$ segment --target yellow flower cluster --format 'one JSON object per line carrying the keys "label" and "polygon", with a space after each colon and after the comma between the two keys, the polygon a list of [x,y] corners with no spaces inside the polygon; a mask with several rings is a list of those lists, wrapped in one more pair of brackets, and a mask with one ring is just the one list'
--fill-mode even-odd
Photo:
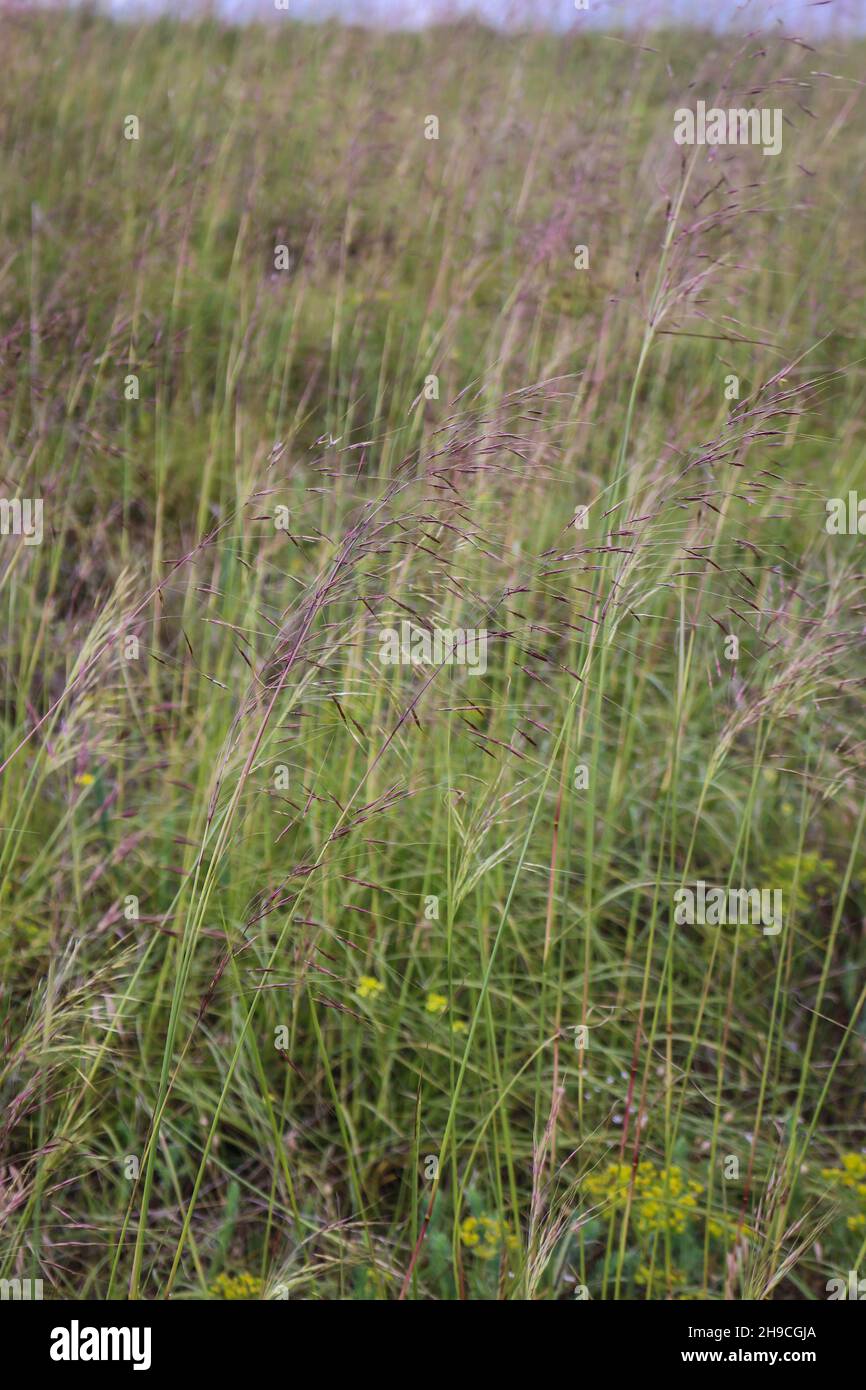
{"label": "yellow flower cluster", "polygon": [[[698,1214],[698,1197],[705,1191],[701,1184],[684,1178],[678,1165],[662,1168],[647,1159],[639,1164],[635,1173],[633,1198],[637,1231],[644,1233],[669,1231],[673,1234],[681,1234],[685,1231],[688,1220]],[[631,1166],[626,1164],[611,1164],[601,1173],[588,1175],[583,1182],[584,1189],[595,1201],[614,1206],[625,1205],[631,1179]]]}
{"label": "yellow flower cluster", "polygon": [[362,999],[373,999],[384,990],[384,986],[377,978],[367,975],[360,976],[357,992],[358,996]]}
{"label": "yellow flower cluster", "polygon": [[427,1012],[433,1014],[441,1014],[445,1012],[448,1006],[446,997],[440,994],[433,992],[427,994],[426,1007]]}
{"label": "yellow flower cluster", "polygon": [[855,1192],[859,1203],[865,1209],[856,1214],[849,1215],[846,1223],[849,1230],[856,1231],[866,1230],[866,1156],[855,1152],[842,1155],[842,1168],[822,1168],[822,1176],[835,1186]]}
{"label": "yellow flower cluster", "polygon": [[486,1260],[494,1258],[501,1249],[514,1250],[518,1245],[517,1237],[512,1233],[509,1223],[484,1215],[478,1217],[470,1216],[461,1223],[460,1234],[461,1242],[480,1258]]}
{"label": "yellow flower cluster", "polygon": [[234,1300],[250,1300],[260,1298],[262,1290],[262,1280],[248,1273],[233,1276],[222,1272],[210,1287],[210,1293],[215,1299]]}

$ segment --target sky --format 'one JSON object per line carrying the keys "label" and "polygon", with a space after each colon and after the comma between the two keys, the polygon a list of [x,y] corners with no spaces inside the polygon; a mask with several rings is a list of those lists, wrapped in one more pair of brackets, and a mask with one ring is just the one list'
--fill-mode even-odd
{"label": "sky", "polygon": [[[866,32],[866,0],[773,0],[577,0],[588,7],[577,11],[575,0],[288,0],[288,13],[305,20],[339,18],[357,23],[385,25],[402,23],[411,27],[421,27],[439,17],[473,15],[492,25],[505,28],[528,22],[556,29],[578,24],[613,28],[645,26],[651,14],[719,29],[732,24],[750,29],[782,24],[789,33],[821,35],[835,28]],[[276,0],[212,0],[215,9],[232,18],[273,18]],[[194,6],[196,0],[103,0],[103,7],[120,14],[143,9],[177,12]]]}

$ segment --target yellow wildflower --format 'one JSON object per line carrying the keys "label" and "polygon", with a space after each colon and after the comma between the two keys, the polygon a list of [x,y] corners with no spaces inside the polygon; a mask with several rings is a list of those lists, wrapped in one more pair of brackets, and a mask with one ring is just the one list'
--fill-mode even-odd
{"label": "yellow wildflower", "polygon": [[821,1170],[822,1176],[830,1182],[851,1189],[855,1188],[859,1189],[866,1176],[866,1157],[860,1153],[850,1152],[842,1155],[842,1168],[825,1168]]}
{"label": "yellow wildflower", "polygon": [[234,1276],[222,1272],[210,1287],[210,1292],[213,1298],[228,1300],[250,1300],[260,1298],[263,1286],[261,1279],[245,1272]]}
{"label": "yellow wildflower", "polygon": [[462,1244],[472,1249],[479,1258],[486,1260],[493,1259],[501,1249],[515,1250],[518,1245],[518,1240],[511,1230],[509,1223],[482,1214],[480,1217],[469,1216],[461,1223],[460,1236]]}
{"label": "yellow wildflower", "polygon": [[[675,1234],[683,1234],[689,1219],[699,1216],[697,1200],[704,1190],[701,1184],[693,1180],[685,1181],[678,1165],[660,1169],[652,1160],[644,1160],[635,1168],[633,1180],[633,1196],[637,1229],[643,1234],[667,1230]],[[601,1173],[591,1174],[584,1179],[584,1186],[590,1196],[606,1205],[619,1206],[625,1203],[632,1180],[632,1170],[629,1164],[611,1164]]]}
{"label": "yellow wildflower", "polygon": [[359,980],[357,993],[361,999],[373,999],[384,990],[384,986],[377,978],[367,975],[362,975]]}

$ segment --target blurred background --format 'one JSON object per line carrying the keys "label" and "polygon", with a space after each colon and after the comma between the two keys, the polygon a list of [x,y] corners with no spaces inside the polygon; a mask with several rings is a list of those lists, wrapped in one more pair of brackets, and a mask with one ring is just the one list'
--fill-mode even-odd
{"label": "blurred background", "polygon": [[[295,18],[314,21],[337,19],[354,24],[414,27],[472,17],[497,28],[539,27],[565,30],[573,25],[646,29],[671,23],[714,29],[739,28],[766,28],[782,23],[796,27],[798,33],[825,35],[833,31],[862,33],[866,27],[866,2],[860,0],[715,0],[711,5],[698,0],[580,0],[586,8],[578,8],[574,0],[289,0],[287,12]],[[208,9],[232,19],[269,19],[275,13],[275,0],[212,0],[208,5],[196,0],[105,0],[99,7],[117,14],[163,11],[176,15]]]}

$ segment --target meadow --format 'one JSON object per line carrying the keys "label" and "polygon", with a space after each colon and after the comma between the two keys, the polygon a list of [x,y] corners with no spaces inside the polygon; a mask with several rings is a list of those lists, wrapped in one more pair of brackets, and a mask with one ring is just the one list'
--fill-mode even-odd
{"label": "meadow", "polygon": [[[0,1278],[43,1279],[46,1299],[824,1300],[829,1280],[866,1267],[866,918],[863,544],[856,525],[828,530],[828,500],[866,494],[863,218],[866,42],[759,34],[495,34],[471,23],[398,34],[278,19],[241,28],[163,19],[126,27],[91,13],[0,11],[0,427],[3,498],[42,500],[41,544],[4,512],[0,567],[3,750],[0,771]],[[783,111],[782,149],[676,144],[673,113],[697,102]],[[675,921],[676,896],[697,886],[782,894],[782,921]],[[441,631],[474,633],[476,661],[442,659]]]}

